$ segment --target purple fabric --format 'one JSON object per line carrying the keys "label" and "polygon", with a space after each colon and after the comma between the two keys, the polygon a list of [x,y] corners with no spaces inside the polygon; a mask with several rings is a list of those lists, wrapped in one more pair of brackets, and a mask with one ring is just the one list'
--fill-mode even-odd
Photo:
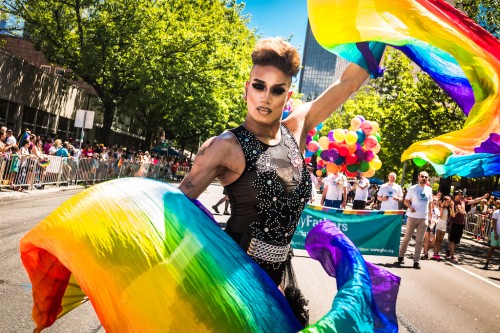
{"label": "purple fabric", "polygon": [[496,154],[500,154],[500,134],[495,133],[491,133],[489,138],[481,143],[480,147],[478,147],[474,149],[475,153],[485,153]]}
{"label": "purple fabric", "polygon": [[356,46],[362,55],[367,65],[369,73],[372,78],[377,78],[382,76],[384,72],[385,69],[379,67],[379,63],[371,50],[368,42],[362,42],[360,43],[356,43]]}
{"label": "purple fabric", "polygon": [[306,249],[311,257],[319,261],[326,272],[337,280],[337,293],[331,311],[312,326],[325,327],[334,327],[338,332],[351,331],[398,332],[398,327],[395,309],[397,296],[399,290],[400,278],[381,268],[366,262],[354,244],[330,221],[326,221],[315,226],[309,233],[306,239]]}

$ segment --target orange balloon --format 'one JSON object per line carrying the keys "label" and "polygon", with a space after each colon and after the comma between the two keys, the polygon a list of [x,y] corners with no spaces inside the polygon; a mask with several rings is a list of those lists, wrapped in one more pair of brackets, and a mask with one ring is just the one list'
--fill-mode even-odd
{"label": "orange balloon", "polygon": [[338,170],[338,166],[334,163],[328,163],[326,166],[326,168],[327,172],[332,173],[336,173]]}
{"label": "orange balloon", "polygon": [[316,170],[316,174],[318,177],[322,176],[322,170]]}

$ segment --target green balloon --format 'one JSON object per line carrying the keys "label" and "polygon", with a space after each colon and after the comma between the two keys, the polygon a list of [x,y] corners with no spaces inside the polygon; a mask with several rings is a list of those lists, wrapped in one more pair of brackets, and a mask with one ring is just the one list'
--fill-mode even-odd
{"label": "green balloon", "polygon": [[365,172],[369,170],[370,166],[368,162],[367,161],[363,161],[359,163],[359,171],[361,172]]}
{"label": "green balloon", "polygon": [[381,138],[380,134],[378,132],[374,134],[374,135],[379,143],[381,139]]}
{"label": "green balloon", "polygon": [[347,165],[347,169],[348,171],[353,173],[357,171],[358,171],[358,170],[360,166],[359,164],[350,164],[352,165]]}
{"label": "green balloon", "polygon": [[319,137],[319,135],[317,134],[313,136],[313,141],[318,141]]}
{"label": "green balloon", "polygon": [[413,161],[416,166],[420,167],[424,166],[427,162],[424,160],[420,158],[414,158]]}
{"label": "green balloon", "polygon": [[320,149],[318,149],[315,154],[319,157],[320,157],[322,150]]}

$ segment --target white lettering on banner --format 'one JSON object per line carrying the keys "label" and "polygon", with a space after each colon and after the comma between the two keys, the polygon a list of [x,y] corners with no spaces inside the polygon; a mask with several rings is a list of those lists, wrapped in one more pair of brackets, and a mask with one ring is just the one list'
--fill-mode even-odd
{"label": "white lettering on banner", "polygon": [[360,252],[371,252],[388,253],[394,253],[394,251],[393,249],[375,248],[364,248],[360,247],[358,248]]}
{"label": "white lettering on banner", "polygon": [[[311,215],[307,215],[304,219],[304,215],[303,214],[300,218],[299,224],[301,229],[305,227],[307,228],[311,228],[322,222],[328,221],[328,219],[324,218],[319,219],[314,219]],[[333,224],[343,232],[349,231],[348,224],[344,223],[338,223],[331,221]],[[300,231],[300,233],[297,232],[295,234],[302,235],[301,233],[304,233],[304,238],[307,233],[305,232]]]}

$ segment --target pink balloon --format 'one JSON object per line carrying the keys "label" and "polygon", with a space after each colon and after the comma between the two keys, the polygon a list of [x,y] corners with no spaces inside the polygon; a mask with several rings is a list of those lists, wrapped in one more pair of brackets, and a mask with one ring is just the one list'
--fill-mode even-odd
{"label": "pink balloon", "polygon": [[316,141],[312,141],[307,144],[307,149],[312,152],[316,152],[319,148],[320,147],[318,142]]}
{"label": "pink balloon", "polygon": [[371,150],[375,147],[376,147],[378,141],[377,140],[375,136],[371,135],[370,135],[364,140],[365,149],[370,150]]}
{"label": "pink balloon", "polygon": [[365,161],[369,162],[373,160],[375,156],[376,155],[372,152],[374,151],[369,150],[365,152]]}
{"label": "pink balloon", "polygon": [[361,124],[361,128],[365,135],[369,135],[372,131],[373,127],[372,128],[372,123],[370,121],[366,120]]}

